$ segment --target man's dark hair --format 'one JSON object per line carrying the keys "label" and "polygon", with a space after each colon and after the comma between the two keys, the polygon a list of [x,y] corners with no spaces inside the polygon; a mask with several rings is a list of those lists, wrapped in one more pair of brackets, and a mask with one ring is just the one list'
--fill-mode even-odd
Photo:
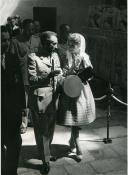
{"label": "man's dark hair", "polygon": [[7,22],[10,22],[12,19],[12,17],[8,17],[7,20]]}
{"label": "man's dark hair", "polygon": [[24,21],[23,19],[22,26],[24,28],[28,25],[34,22],[33,21],[32,19],[25,19]]}
{"label": "man's dark hair", "polygon": [[57,38],[57,34],[55,32],[49,31],[44,31],[46,32],[42,32],[41,35],[41,43],[44,44],[47,40],[48,38],[49,40],[50,36],[56,36]]}
{"label": "man's dark hair", "polygon": [[61,30],[59,31],[64,31],[67,26],[70,30],[71,32],[71,27],[67,24],[61,24],[59,28]]}

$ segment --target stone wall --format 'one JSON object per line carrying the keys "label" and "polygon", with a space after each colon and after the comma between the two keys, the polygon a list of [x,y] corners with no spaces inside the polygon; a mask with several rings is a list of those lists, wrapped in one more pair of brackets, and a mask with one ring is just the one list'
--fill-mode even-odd
{"label": "stone wall", "polygon": [[86,26],[88,15],[89,6],[93,4],[99,4],[101,0],[20,0],[19,3],[14,11],[12,15],[18,14],[23,18],[33,18],[33,7],[56,7],[57,11],[57,30],[59,26],[59,25],[63,23],[67,23],[71,25],[73,29],[73,31],[78,31],[80,32],[82,30],[83,26]]}
{"label": "stone wall", "polygon": [[[127,95],[127,34],[124,32],[108,30],[92,29],[94,28],[85,27],[83,30],[83,34],[86,38],[87,46],[86,50],[87,52],[90,56],[92,64],[93,64],[96,76],[100,78],[98,79],[104,80],[111,83],[115,91],[114,93],[121,99],[123,98],[125,102],[126,101]],[[99,87],[95,87],[95,90],[99,88],[98,93],[100,94],[103,89]],[[103,80],[101,84],[103,84]]]}
{"label": "stone wall", "polygon": [[[125,28],[121,25],[127,23],[125,20],[125,9],[121,11],[122,19],[123,17],[123,22],[118,26],[113,20],[113,14],[111,17],[112,25],[111,29],[111,22],[109,23],[110,18],[109,14],[104,11],[104,4],[109,1],[105,0],[15,0],[11,1],[7,0],[8,4],[12,2],[11,6],[8,10],[3,9],[2,13],[4,14],[3,19],[8,16],[10,11],[11,15],[19,14],[23,19],[28,18],[33,18],[33,7],[56,7],[57,11],[57,17],[56,21],[57,25],[57,32],[60,24],[65,23],[70,24],[74,32],[82,32],[86,38],[87,42],[87,51],[91,57],[96,73],[106,80],[110,80],[114,84],[121,88],[125,89],[126,92],[127,86],[127,52],[126,33],[124,30]],[[104,18],[100,18],[103,16],[100,12],[105,12]],[[115,31],[115,25],[117,30],[120,30],[120,25],[122,30],[123,31]],[[108,20],[106,24],[106,20],[107,14],[108,14]],[[116,7],[116,9],[112,7],[115,11],[118,15]],[[12,12],[11,7],[16,9]],[[4,0],[2,4],[6,4]],[[92,11],[95,12],[92,16]],[[120,6],[118,10],[121,10]],[[3,7],[10,6],[8,5]],[[15,6],[13,6],[14,2]],[[107,5],[107,9],[109,9],[108,7]],[[110,11],[111,14],[111,7]],[[112,1],[115,2],[117,1]]]}

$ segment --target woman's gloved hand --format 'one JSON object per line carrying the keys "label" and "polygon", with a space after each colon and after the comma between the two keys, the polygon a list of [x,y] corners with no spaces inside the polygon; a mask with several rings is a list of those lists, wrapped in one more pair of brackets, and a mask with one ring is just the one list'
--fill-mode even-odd
{"label": "woman's gloved hand", "polygon": [[78,73],[79,78],[84,82],[88,81],[88,80],[94,76],[94,72],[92,68],[93,67],[89,67],[85,68],[81,71]]}

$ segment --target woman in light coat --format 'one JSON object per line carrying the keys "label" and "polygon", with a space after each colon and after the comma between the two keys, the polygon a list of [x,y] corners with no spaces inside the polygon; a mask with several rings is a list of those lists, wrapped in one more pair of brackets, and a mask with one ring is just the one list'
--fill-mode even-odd
{"label": "woman in light coat", "polygon": [[[92,92],[88,83],[88,81],[92,76],[92,65],[90,61],[89,56],[85,53],[85,49],[86,45],[84,37],[81,34],[75,33],[69,35],[68,42],[68,48],[66,54],[66,58],[63,62],[63,68],[62,66],[63,74],[63,81],[61,81],[62,88],[62,92],[60,93],[59,102],[58,113],[57,117],[57,121],[58,125],[71,126],[71,137],[69,143],[72,151],[75,147],[77,156],[81,159],[82,157],[82,151],[80,147],[79,140],[79,129],[83,126],[87,125],[95,120],[95,104]],[[77,84],[79,81],[78,87],[77,89]],[[80,92],[78,93],[79,88]]]}

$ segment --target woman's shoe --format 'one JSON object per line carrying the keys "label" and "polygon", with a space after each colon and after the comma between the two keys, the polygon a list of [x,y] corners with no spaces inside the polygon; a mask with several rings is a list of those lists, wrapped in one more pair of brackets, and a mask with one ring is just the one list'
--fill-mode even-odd
{"label": "woman's shoe", "polygon": [[43,163],[41,170],[41,173],[44,175],[44,174],[48,174],[50,170],[50,166],[49,162],[45,162],[47,163]]}
{"label": "woman's shoe", "polygon": [[68,156],[71,156],[76,155],[76,148],[73,149],[68,152]]}

